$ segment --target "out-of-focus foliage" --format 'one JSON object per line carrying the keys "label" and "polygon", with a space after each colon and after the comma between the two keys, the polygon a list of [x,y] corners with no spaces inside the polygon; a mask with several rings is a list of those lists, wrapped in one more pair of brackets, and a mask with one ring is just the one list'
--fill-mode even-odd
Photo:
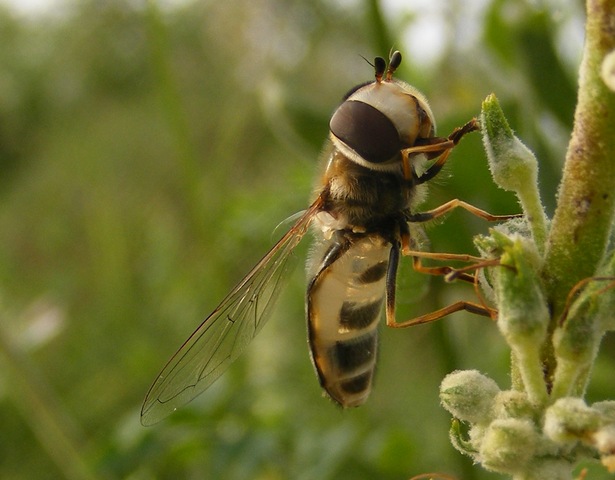
{"label": "out-of-focus foliage", "polygon": [[[276,225],[308,204],[330,113],[347,89],[372,77],[372,69],[361,57],[386,56],[391,46],[406,54],[398,77],[416,85],[428,95],[442,135],[479,113],[481,99],[495,90],[516,132],[538,153],[545,202],[552,208],[574,107],[582,12],[577,5],[545,9],[513,0],[496,0],[468,9],[465,2],[430,2],[430,6],[327,0],[187,1],[173,7],[155,2],[82,0],[66,4],[44,16],[24,17],[0,9],[0,339],[0,478],[72,478],[397,479],[428,471],[445,471],[466,478],[488,478],[449,446],[447,414],[438,406],[437,388],[444,375],[455,368],[479,368],[506,384],[507,350],[492,324],[462,313],[433,325],[402,331],[383,331],[378,382],[368,404],[343,413],[322,397],[308,357],[303,312],[304,282],[300,271],[294,275],[273,318],[245,355],[203,396],[156,427],[142,428],[137,417],[146,389],[168,357],[272,243]],[[458,197],[496,214],[518,211],[513,199],[492,185],[478,134],[461,142],[424,208]],[[400,315],[415,315],[473,295],[471,287],[422,278],[410,284]],[[432,251],[473,252],[472,235],[486,231],[487,224],[461,211],[428,229]],[[430,22],[444,26],[439,50],[425,64],[418,52],[432,47],[415,40]],[[596,388],[609,387],[598,367]]]}

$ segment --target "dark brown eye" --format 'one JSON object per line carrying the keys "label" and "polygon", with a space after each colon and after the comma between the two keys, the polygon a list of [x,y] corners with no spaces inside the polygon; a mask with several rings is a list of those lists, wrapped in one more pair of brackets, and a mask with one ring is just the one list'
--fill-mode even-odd
{"label": "dark brown eye", "polygon": [[403,147],[398,131],[390,119],[376,108],[360,101],[347,100],[339,107],[333,115],[330,122],[330,130],[333,135],[349,147],[365,160],[372,163],[382,163],[394,157]]}

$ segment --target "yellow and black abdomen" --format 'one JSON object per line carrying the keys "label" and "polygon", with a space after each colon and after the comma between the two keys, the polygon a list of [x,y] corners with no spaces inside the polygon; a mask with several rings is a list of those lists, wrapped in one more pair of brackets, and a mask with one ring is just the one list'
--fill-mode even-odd
{"label": "yellow and black abdomen", "polygon": [[321,385],[332,399],[344,407],[359,406],[366,401],[370,393],[376,362],[378,346],[378,325],[383,309],[390,248],[390,244],[377,234],[360,235],[339,231],[329,240],[324,241],[317,246],[311,257],[310,279],[307,292],[307,316],[310,348],[312,357]]}

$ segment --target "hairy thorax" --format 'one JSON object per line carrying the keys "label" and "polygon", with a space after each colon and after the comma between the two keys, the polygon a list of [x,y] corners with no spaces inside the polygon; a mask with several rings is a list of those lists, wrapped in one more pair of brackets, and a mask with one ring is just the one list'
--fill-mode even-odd
{"label": "hairy thorax", "polygon": [[382,230],[382,228],[396,222],[408,212],[413,196],[414,189],[411,181],[404,180],[401,167],[388,170],[373,170],[357,164],[338,152],[333,152],[324,176],[324,182],[328,187],[328,194],[324,210],[333,218],[328,220],[336,225],[330,225],[333,230],[352,230],[356,232],[369,232]]}

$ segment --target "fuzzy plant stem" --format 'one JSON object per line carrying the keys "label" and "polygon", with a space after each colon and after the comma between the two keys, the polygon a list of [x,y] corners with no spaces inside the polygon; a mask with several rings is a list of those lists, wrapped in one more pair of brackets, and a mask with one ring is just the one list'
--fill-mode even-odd
{"label": "fuzzy plant stem", "polygon": [[475,244],[484,255],[497,255],[500,267],[489,273],[498,309],[498,327],[512,350],[512,390],[501,390],[492,380],[475,370],[450,373],[441,384],[440,397],[443,405],[456,419],[470,425],[466,435],[454,424],[450,434],[453,445],[488,470],[510,475],[513,480],[572,480],[572,468],[585,458],[598,458],[610,472],[615,472],[615,401],[609,400],[588,404],[583,398],[593,364],[604,332],[615,329],[615,257],[612,244],[607,258],[615,207],[615,0],[588,0],[585,49],[579,77],[579,90],[574,129],[567,153],[556,213],[550,228],[540,204],[536,181],[537,161],[531,152],[513,135],[494,96],[485,99],[481,116],[485,146],[493,179],[501,187],[516,193],[524,210],[526,223],[510,223],[490,231],[490,235],[475,237]]}
{"label": "fuzzy plant stem", "polygon": [[[568,293],[581,280],[596,275],[596,269],[603,260],[611,231],[615,201],[615,93],[605,82],[601,73],[605,61],[615,49],[615,0],[587,0],[586,36],[582,63],[579,74],[579,89],[572,136],[568,147],[562,181],[559,189],[558,204],[547,241],[545,260],[542,275],[545,285],[547,300],[551,309],[551,320],[550,331],[554,330],[564,310]],[[552,380],[556,365],[554,353],[548,342],[543,350],[543,360],[547,378]]]}
{"label": "fuzzy plant stem", "polygon": [[564,309],[567,294],[576,283],[585,278],[595,275],[596,269],[604,256],[611,229],[615,204],[615,92],[608,88],[601,75],[602,64],[611,52],[615,51],[615,0],[587,0],[586,37],[582,64],[580,68],[578,100],[575,115],[573,133],[568,147],[562,182],[559,189],[558,204],[548,238],[543,274],[548,298],[552,311],[552,328]]}

